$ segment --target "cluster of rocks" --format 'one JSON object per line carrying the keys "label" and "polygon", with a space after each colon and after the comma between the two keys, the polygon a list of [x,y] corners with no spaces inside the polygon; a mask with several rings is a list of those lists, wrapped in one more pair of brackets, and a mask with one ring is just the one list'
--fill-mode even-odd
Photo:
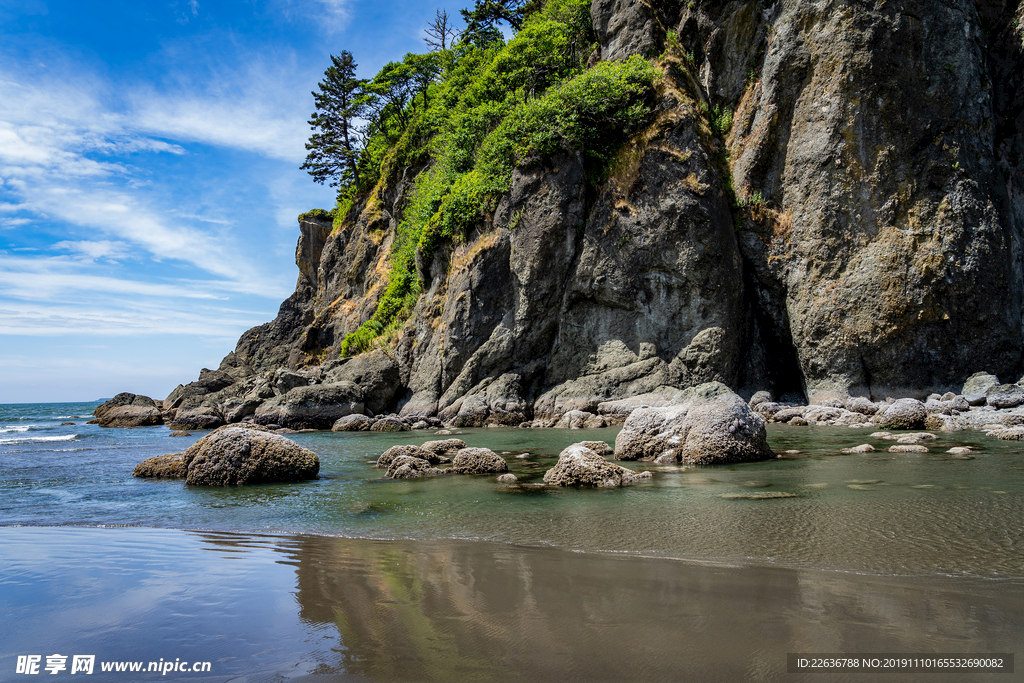
{"label": "cluster of rocks", "polygon": [[[518,483],[518,477],[508,472],[508,464],[500,455],[487,448],[470,447],[461,439],[448,439],[441,441],[429,441],[420,446],[400,445],[389,448],[379,458],[375,466],[386,470],[385,477],[393,479],[409,479],[443,475],[498,474],[497,481],[504,484]],[[581,442],[568,447],[561,452],[557,464],[544,474],[543,483],[554,486],[589,486],[603,488],[617,487],[636,483],[652,476],[650,472],[638,473],[608,461],[602,454],[610,455],[613,451],[605,442]]]}
{"label": "cluster of rocks", "polygon": [[911,398],[891,399],[875,403],[864,397],[833,398],[809,405],[792,405],[776,403],[769,392],[757,392],[748,403],[752,409],[769,421],[797,426],[808,425],[844,426],[888,430],[921,430],[944,431],[983,430],[998,438],[1012,438],[1013,431],[999,437],[1001,432],[1024,425],[1024,377],[1017,384],[1002,384],[996,376],[982,372],[971,376],[964,385],[960,393],[932,394],[923,401]]}
{"label": "cluster of rocks", "polygon": [[262,426],[250,424],[221,427],[200,439],[184,452],[150,458],[138,464],[133,472],[133,476],[146,478],[185,479],[188,484],[211,486],[229,486],[276,482],[292,482],[318,478],[319,460],[315,453]]}

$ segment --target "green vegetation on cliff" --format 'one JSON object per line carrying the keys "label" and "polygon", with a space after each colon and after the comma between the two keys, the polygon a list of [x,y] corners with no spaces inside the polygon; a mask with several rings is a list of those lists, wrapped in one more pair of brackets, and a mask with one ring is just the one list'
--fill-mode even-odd
{"label": "green vegetation on cliff", "polygon": [[500,196],[510,189],[514,168],[543,163],[562,153],[581,153],[590,182],[601,182],[621,143],[650,120],[657,69],[641,57],[586,66],[595,48],[589,0],[548,0],[541,8],[527,13],[517,34],[510,41],[486,40],[469,31],[452,47],[390,63],[372,80],[359,82],[370,116],[358,162],[358,173],[347,173],[342,180],[333,219],[338,227],[358,219],[355,209],[374,204],[407,166],[420,171],[391,248],[388,284],[372,317],[342,341],[342,355],[362,352],[378,337],[404,323],[422,290],[416,260],[427,268],[442,244],[462,242],[473,229],[486,229]]}

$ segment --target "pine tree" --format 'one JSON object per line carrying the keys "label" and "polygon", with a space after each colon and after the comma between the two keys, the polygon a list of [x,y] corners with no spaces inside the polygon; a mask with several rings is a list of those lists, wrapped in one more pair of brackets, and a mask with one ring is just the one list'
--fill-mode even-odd
{"label": "pine tree", "polygon": [[314,177],[315,182],[322,184],[329,179],[331,187],[359,185],[358,163],[361,147],[361,136],[355,121],[364,114],[367,104],[365,81],[356,78],[356,66],[352,53],[344,51],[338,56],[331,55],[332,64],[325,72],[325,79],[318,84],[319,92],[313,91],[316,110],[308,122],[314,132],[305,146],[308,152],[305,163],[300,167]]}

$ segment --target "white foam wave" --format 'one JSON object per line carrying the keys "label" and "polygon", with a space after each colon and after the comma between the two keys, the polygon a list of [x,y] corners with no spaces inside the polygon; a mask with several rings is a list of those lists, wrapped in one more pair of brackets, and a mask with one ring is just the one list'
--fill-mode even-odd
{"label": "white foam wave", "polygon": [[34,425],[21,425],[17,426],[11,425],[7,425],[9,426],[0,427],[0,434],[7,433],[19,433],[26,432],[36,426]]}
{"label": "white foam wave", "polygon": [[55,442],[64,441],[70,441],[78,438],[79,434],[68,434],[70,435],[37,437],[19,438],[12,438],[0,439],[0,444],[5,445],[17,445],[35,443]]}

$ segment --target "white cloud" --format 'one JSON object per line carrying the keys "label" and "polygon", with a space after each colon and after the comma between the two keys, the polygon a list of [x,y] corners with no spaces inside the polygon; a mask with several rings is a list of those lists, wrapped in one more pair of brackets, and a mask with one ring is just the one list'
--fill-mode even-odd
{"label": "white cloud", "polygon": [[131,257],[134,253],[126,242],[115,242],[108,240],[100,240],[96,241],[62,241],[54,244],[53,249],[64,250],[80,254],[91,259],[103,259],[118,260]]}

